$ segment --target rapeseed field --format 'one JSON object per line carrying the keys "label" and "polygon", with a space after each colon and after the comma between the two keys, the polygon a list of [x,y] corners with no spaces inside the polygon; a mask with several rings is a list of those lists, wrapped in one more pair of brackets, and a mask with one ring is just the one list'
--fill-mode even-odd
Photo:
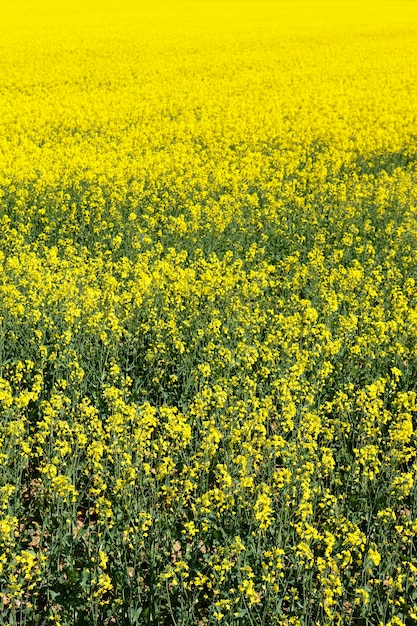
{"label": "rapeseed field", "polygon": [[0,623],[15,626],[205,626],[409,626],[417,623],[417,448],[417,3],[412,0],[194,0],[45,1],[1,0],[0,55]]}

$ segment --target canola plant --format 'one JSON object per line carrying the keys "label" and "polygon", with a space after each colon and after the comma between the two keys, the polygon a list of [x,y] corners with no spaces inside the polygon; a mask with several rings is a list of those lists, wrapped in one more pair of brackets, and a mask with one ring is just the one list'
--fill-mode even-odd
{"label": "canola plant", "polygon": [[32,2],[1,0],[0,91],[0,622],[9,625],[232,626],[408,626],[417,623],[416,484],[417,338],[417,4],[411,0],[249,0]]}

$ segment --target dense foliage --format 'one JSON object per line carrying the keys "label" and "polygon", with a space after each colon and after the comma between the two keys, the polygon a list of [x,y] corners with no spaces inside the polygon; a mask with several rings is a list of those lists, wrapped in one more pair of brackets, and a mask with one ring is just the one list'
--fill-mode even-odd
{"label": "dense foliage", "polygon": [[410,625],[417,622],[416,486],[417,340],[417,4],[410,1],[241,1],[54,3],[2,2],[0,96],[0,621],[13,625],[204,626]]}

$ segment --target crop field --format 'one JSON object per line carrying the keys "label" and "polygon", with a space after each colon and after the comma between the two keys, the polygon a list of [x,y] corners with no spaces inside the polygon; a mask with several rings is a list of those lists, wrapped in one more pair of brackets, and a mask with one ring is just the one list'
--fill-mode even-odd
{"label": "crop field", "polygon": [[15,626],[410,626],[417,622],[417,5],[414,0],[192,0],[0,1],[0,624]]}

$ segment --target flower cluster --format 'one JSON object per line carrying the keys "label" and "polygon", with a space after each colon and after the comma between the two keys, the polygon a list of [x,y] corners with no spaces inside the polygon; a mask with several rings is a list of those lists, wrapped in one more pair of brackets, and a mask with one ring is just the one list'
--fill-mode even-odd
{"label": "flower cluster", "polygon": [[408,625],[417,620],[416,491],[417,467],[417,288],[416,3],[400,0],[349,2],[342,0],[153,2],[20,2],[2,8],[0,91],[0,623],[16,624],[212,625]]}

